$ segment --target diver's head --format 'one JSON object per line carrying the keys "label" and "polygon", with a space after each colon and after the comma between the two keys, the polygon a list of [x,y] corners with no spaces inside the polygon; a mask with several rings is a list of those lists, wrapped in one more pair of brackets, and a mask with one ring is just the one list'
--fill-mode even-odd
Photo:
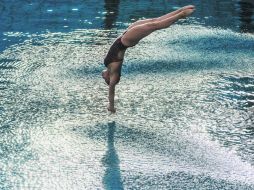
{"label": "diver's head", "polygon": [[109,73],[111,72],[107,69],[108,70],[103,70],[102,72],[102,76],[106,83],[109,85],[112,84],[110,85],[115,85],[119,83],[120,79],[120,74],[117,72]]}

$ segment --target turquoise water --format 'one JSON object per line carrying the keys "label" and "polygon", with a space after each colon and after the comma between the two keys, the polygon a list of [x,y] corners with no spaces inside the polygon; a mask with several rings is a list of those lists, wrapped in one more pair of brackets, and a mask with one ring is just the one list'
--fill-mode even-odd
{"label": "turquoise water", "polygon": [[[40,1],[0,2],[0,17],[4,20],[1,24],[0,81],[0,190],[21,189],[104,189],[108,190],[129,189],[196,189],[254,190],[254,127],[254,38],[252,29],[253,17],[243,16],[243,3],[236,1],[229,2],[219,1],[119,1],[76,1],[64,2]],[[123,32],[126,26],[139,18],[158,16],[186,4],[191,3],[197,5],[197,13],[185,21],[180,21],[170,28],[156,32],[143,40],[136,47],[127,50],[121,81],[117,87],[116,100],[117,115],[109,115],[106,110],[107,100],[107,87],[101,78],[102,60],[114,38]],[[251,23],[246,22],[250,17]]]}

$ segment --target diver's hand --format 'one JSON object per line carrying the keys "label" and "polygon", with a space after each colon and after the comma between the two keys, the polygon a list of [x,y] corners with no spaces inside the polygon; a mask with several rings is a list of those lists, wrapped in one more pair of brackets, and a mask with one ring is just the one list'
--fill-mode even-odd
{"label": "diver's hand", "polygon": [[110,113],[115,113],[116,111],[117,110],[113,107],[109,105],[108,104],[107,110],[108,108],[108,111],[112,112]]}

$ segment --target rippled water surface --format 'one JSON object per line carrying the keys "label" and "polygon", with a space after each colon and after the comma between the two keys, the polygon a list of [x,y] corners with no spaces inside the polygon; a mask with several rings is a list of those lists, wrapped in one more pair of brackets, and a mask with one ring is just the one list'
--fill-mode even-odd
{"label": "rippled water surface", "polygon": [[[0,18],[5,21],[0,23],[0,103],[0,190],[25,189],[104,189],[108,190],[135,189],[189,189],[205,189],[250,190],[254,189],[254,49],[252,1],[136,1],[107,0],[103,1],[18,1],[0,1]],[[127,51],[122,73],[122,79],[116,89],[116,102],[117,114],[111,116],[107,111],[107,87],[101,78],[102,60],[114,38],[123,32],[130,23],[138,19],[158,16],[186,4],[196,4],[197,12],[185,21],[181,21],[167,29],[155,32]]]}

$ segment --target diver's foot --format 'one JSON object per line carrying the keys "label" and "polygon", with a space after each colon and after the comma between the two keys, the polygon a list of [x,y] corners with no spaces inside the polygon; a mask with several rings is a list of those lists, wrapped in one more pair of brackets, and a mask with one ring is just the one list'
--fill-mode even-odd
{"label": "diver's foot", "polygon": [[190,16],[195,10],[195,6],[194,8],[188,8],[181,11],[182,17],[183,18]]}
{"label": "diver's foot", "polygon": [[195,6],[193,5],[188,5],[183,7],[179,10],[183,11],[187,9],[195,9]]}

